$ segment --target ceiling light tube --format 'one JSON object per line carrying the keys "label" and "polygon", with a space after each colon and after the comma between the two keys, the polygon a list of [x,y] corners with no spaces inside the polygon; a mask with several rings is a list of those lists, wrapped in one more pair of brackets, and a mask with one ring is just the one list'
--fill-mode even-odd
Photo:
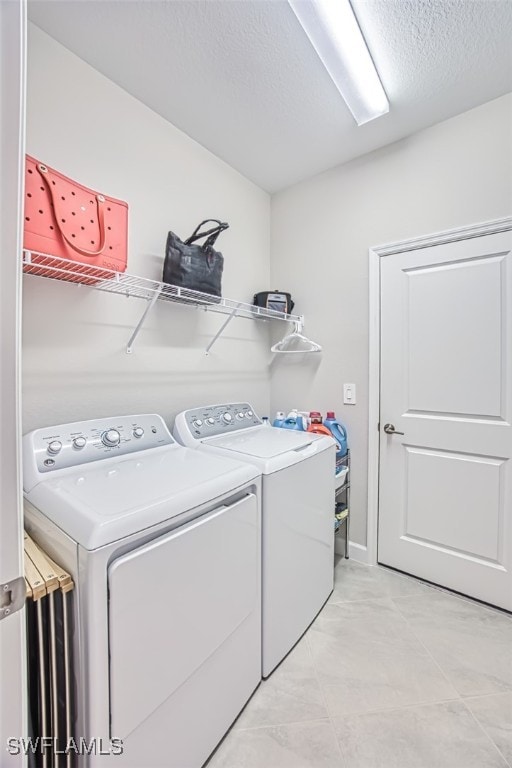
{"label": "ceiling light tube", "polygon": [[359,126],[389,112],[389,103],[361,31],[351,6],[349,0],[288,0],[288,2]]}

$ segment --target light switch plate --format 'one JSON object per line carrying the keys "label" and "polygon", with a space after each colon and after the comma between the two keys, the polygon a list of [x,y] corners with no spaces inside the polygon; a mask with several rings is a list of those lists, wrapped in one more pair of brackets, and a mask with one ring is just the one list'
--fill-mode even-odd
{"label": "light switch plate", "polygon": [[344,404],[356,404],[356,387],[355,383],[344,383],[343,388]]}

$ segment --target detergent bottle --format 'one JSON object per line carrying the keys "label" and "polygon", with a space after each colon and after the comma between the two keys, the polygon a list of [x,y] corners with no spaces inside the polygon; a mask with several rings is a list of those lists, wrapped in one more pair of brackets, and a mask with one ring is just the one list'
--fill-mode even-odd
{"label": "detergent bottle", "polygon": [[324,434],[328,436],[332,437],[332,433],[330,431],[322,422],[322,417],[320,412],[315,411],[311,411],[309,415],[311,424],[307,427],[307,431],[317,434]]}
{"label": "detergent bottle", "polygon": [[332,411],[327,413],[326,419],[324,421],[324,426],[329,429],[337,444],[336,453],[336,475],[342,470],[345,465],[343,464],[342,459],[346,456],[348,448],[347,441],[347,433],[345,428],[336,418],[335,413]]}
{"label": "detergent bottle", "polygon": [[282,428],[304,431],[303,422],[302,417],[298,413],[297,409],[293,409],[284,420],[281,425]]}
{"label": "detergent bottle", "polygon": [[283,423],[285,419],[285,413],[281,411],[277,411],[276,416],[272,424],[273,427],[282,427]]}

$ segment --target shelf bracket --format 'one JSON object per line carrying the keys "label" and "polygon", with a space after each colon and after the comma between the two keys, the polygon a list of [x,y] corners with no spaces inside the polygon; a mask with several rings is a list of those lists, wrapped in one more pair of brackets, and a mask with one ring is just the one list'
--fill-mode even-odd
{"label": "shelf bracket", "polygon": [[153,295],[151,299],[147,299],[148,303],[142,315],[129,340],[126,349],[126,354],[131,354],[133,350],[133,344],[139,333],[145,321],[147,316],[151,310],[158,299],[162,290],[162,286],[160,286]]}
{"label": "shelf bracket", "polygon": [[208,356],[211,349],[217,340],[222,334],[227,326],[236,314],[240,306],[241,302],[234,307],[234,308],[208,345],[205,351],[205,355]]}

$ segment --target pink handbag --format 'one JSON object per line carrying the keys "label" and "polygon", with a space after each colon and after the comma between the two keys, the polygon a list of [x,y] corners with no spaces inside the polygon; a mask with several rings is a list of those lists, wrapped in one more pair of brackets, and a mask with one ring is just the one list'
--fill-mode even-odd
{"label": "pink handbag", "polygon": [[[127,235],[128,207],[127,203],[98,193],[83,186],[27,155],[26,160],[25,185],[24,234],[24,249],[32,251],[32,264],[44,263],[44,259],[36,254],[46,254],[95,267],[103,267],[120,272],[125,272],[127,261]],[[69,280],[69,276],[63,274],[62,279]],[[46,274],[42,268],[39,274]],[[52,275],[58,277],[58,272]]]}

